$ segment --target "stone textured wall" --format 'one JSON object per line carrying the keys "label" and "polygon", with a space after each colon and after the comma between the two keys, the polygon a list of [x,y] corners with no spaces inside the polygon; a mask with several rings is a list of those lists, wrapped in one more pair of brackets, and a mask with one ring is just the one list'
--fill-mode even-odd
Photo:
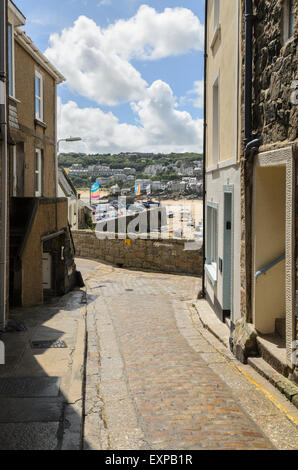
{"label": "stone textured wall", "polygon": [[[253,88],[254,94],[253,117],[253,125],[254,133],[262,137],[263,143],[261,150],[267,147],[279,148],[293,144],[293,150],[296,146],[298,137],[298,106],[291,101],[293,81],[298,80],[298,3],[294,1],[295,7],[295,32],[293,37],[285,43],[284,38],[284,11],[285,0],[256,0],[255,5],[256,20],[254,34],[254,67]],[[296,259],[297,261],[298,238],[298,205],[297,182],[296,183]],[[298,289],[298,269],[296,275],[296,289]],[[298,340],[298,322],[296,317],[296,328]]]}
{"label": "stone textured wall", "polygon": [[112,264],[119,265],[130,268],[144,269],[159,272],[176,273],[202,276],[202,250],[190,251],[185,251],[185,240],[141,240],[143,239],[130,240],[130,246],[126,246],[125,240],[121,239],[105,239],[101,240],[96,237],[95,232],[86,230],[72,232],[76,250],[76,256],[86,258],[106,261]]}
{"label": "stone textured wall", "polygon": [[[43,197],[51,198],[56,196],[56,173],[55,150],[56,143],[55,126],[55,116],[56,108],[55,91],[56,85],[54,80],[47,71],[37,64],[31,55],[15,40],[15,78],[16,98],[20,101],[16,104],[13,100],[9,100],[10,109],[9,118],[10,127],[9,129],[11,138],[18,144],[23,143],[25,148],[21,155],[17,146],[17,156],[18,166],[22,167],[23,172],[22,177],[23,181],[18,183],[24,190],[24,194],[18,194],[18,196],[35,197],[34,183],[35,179],[35,149],[38,148],[42,150],[42,193]],[[35,119],[35,78],[34,80],[36,68],[43,75],[44,81],[44,124],[38,123]]]}
{"label": "stone textured wall", "polygon": [[[293,81],[298,80],[298,56],[297,52],[298,38],[298,2],[295,2],[295,36],[285,43],[283,31],[284,19],[283,15],[285,2],[281,0],[254,0],[254,13],[256,17],[254,25],[253,76],[253,131],[256,136],[262,137],[263,144],[260,149],[261,152],[274,148],[288,147],[290,145],[297,146],[298,132],[298,106],[291,102],[292,88]],[[252,216],[251,212],[252,190],[253,160],[245,160],[242,145],[241,158],[242,184],[241,207],[242,233],[241,260],[241,310],[247,321],[252,323],[251,300],[251,261],[252,257],[251,234]],[[241,134],[244,139],[244,79],[244,1],[242,1],[242,11],[243,29],[241,49],[242,55],[242,72],[241,120]],[[296,258],[297,262],[296,285],[298,290],[298,177],[297,175],[296,190]],[[296,328],[298,340],[298,319],[296,319]]]}
{"label": "stone textured wall", "polygon": [[254,60],[254,104],[253,111],[254,131],[262,136],[264,145],[280,142],[289,143],[298,138],[298,106],[291,103],[292,85],[293,81],[297,80],[298,60],[297,50],[298,40],[298,5],[296,1],[296,26],[294,37],[285,44],[283,37],[283,22],[284,2],[280,0],[256,0],[255,5],[255,11],[257,18],[255,23]]}

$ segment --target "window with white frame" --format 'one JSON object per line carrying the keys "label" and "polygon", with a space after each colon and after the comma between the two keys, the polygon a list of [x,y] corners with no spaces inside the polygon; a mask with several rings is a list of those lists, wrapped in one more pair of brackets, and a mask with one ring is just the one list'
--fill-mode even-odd
{"label": "window with white frame", "polygon": [[284,0],[283,7],[283,28],[284,42],[286,42],[293,37],[294,37],[295,21],[295,0]]}
{"label": "window with white frame", "polygon": [[213,165],[217,165],[217,164],[219,160],[219,76],[215,81],[213,85],[213,105],[212,128],[212,157]]}
{"label": "window with white frame", "polygon": [[220,14],[220,0],[214,0],[214,29],[215,31],[219,24]]}
{"label": "window with white frame", "polygon": [[35,73],[35,116],[39,121],[43,121],[43,77],[37,70]]}
{"label": "window with white frame", "polygon": [[41,197],[42,193],[42,152],[40,149],[36,149],[35,152],[35,197]]}
{"label": "window with white frame", "polygon": [[9,95],[12,97],[16,96],[15,95],[15,78],[14,73],[15,69],[14,64],[14,30],[13,25],[9,24],[8,25],[8,79]]}
{"label": "window with white frame", "polygon": [[218,246],[218,208],[216,204],[211,203],[207,203],[207,261],[206,259],[207,264],[206,268],[209,276],[215,283],[217,279],[217,268]]}

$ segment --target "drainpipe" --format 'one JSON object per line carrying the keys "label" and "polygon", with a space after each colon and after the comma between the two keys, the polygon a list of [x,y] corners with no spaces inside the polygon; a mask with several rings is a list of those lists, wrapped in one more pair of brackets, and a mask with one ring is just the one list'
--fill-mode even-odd
{"label": "drainpipe", "polygon": [[252,92],[253,70],[253,25],[255,18],[253,11],[253,0],[245,0],[245,85],[244,83],[245,91],[245,138],[244,142],[246,159],[256,154],[261,144],[261,139],[253,139],[252,134]]}
{"label": "drainpipe", "polygon": [[54,149],[55,155],[55,170],[56,174],[55,176],[56,194],[56,198],[60,197],[59,196],[59,182],[58,163],[59,145],[58,141],[57,122],[57,83],[55,83],[54,105],[55,119],[55,127],[54,131],[55,135],[55,145]]}
{"label": "drainpipe", "polygon": [[253,23],[254,19],[253,10],[253,0],[245,0],[245,147],[252,139],[252,61],[253,39]]}
{"label": "drainpipe", "polygon": [[206,152],[207,144],[206,146],[207,124],[207,62],[207,57],[208,59],[207,50],[207,32],[208,10],[208,0],[205,0],[205,34],[204,57],[204,125],[203,140],[204,138],[203,147],[203,242],[202,249],[203,253],[202,276],[202,289],[199,295],[199,298],[206,298],[205,281],[205,273],[206,251]]}
{"label": "drainpipe", "polygon": [[246,284],[246,321],[251,323],[252,299],[252,288],[250,280],[252,277],[252,254],[253,250],[252,241],[252,180],[251,175],[253,164],[253,157],[258,153],[262,140],[253,135],[253,120],[252,111],[253,89],[253,26],[255,18],[253,11],[253,0],[245,0],[245,71],[244,78],[245,100],[244,147],[244,156],[245,154],[244,169],[245,201],[246,223],[246,275],[247,279]]}
{"label": "drainpipe", "polygon": [[0,330],[5,329],[6,319],[6,292],[7,260],[7,218],[8,214],[7,207],[8,202],[7,189],[7,182],[8,178],[7,169],[7,100],[6,51],[7,44],[6,37],[6,0],[0,0],[0,119],[1,141],[2,170],[1,181],[1,196],[2,200],[1,209],[1,235],[0,258]]}

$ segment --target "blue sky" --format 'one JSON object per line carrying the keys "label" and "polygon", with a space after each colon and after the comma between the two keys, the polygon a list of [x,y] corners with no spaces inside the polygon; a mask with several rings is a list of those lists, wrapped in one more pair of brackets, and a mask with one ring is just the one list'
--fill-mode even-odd
{"label": "blue sky", "polygon": [[[84,141],[62,149],[90,152],[145,151],[202,151],[202,118],[203,42],[204,0],[78,0],[57,0],[36,2],[36,0],[16,0],[17,5],[27,18],[25,31],[68,80],[58,88],[59,104],[59,136],[80,134]],[[56,38],[50,39],[54,33]]]}

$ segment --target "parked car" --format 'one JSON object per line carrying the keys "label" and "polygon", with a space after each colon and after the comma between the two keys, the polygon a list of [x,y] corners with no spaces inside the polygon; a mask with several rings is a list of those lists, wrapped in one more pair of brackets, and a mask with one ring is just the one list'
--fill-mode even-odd
{"label": "parked car", "polygon": [[190,220],[187,224],[188,227],[195,227],[195,222],[192,220]]}
{"label": "parked car", "polygon": [[115,200],[109,203],[109,204],[116,209],[123,209],[125,208],[124,204],[120,201]]}
{"label": "parked car", "polygon": [[146,210],[144,206],[142,205],[135,204],[131,204],[127,206],[127,212],[131,214],[134,213],[138,213],[142,212]]}
{"label": "parked car", "polygon": [[98,204],[96,207],[96,213],[98,214],[102,214],[108,212],[109,208],[109,205],[107,204]]}
{"label": "parked car", "polygon": [[143,202],[143,206],[147,209],[153,208],[151,207],[154,206],[160,207],[160,203],[158,202],[154,202],[156,201],[148,200],[150,201]]}

